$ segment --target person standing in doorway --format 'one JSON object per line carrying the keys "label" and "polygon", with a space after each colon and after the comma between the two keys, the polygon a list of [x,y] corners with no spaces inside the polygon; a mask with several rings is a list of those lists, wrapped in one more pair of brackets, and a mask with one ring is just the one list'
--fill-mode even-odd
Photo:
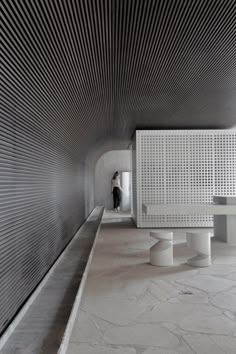
{"label": "person standing in doorway", "polygon": [[116,171],[113,176],[112,179],[111,183],[112,187],[113,200],[114,206],[114,210],[115,212],[119,212],[120,208],[121,196],[122,191],[123,191],[120,184],[120,176],[118,171]]}

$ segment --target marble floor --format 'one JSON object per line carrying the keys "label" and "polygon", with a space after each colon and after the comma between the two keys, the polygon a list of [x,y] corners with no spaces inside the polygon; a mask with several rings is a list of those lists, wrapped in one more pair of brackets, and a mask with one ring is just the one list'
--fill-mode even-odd
{"label": "marble floor", "polygon": [[232,246],[212,240],[212,266],[205,268],[193,268],[185,264],[186,260],[194,254],[186,248],[186,233],[189,229],[174,229],[174,265],[170,267],[154,267],[149,264],[149,248],[155,241],[148,237],[149,230],[135,228],[130,218],[125,215],[109,212],[104,215],[103,222],[81,302],[71,334],[67,354],[136,354],[215,353],[236,353],[236,246]]}

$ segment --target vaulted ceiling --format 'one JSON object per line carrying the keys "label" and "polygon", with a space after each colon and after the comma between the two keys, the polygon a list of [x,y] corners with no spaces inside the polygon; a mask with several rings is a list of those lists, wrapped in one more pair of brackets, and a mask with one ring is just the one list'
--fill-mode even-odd
{"label": "vaulted ceiling", "polygon": [[41,130],[60,143],[75,155],[82,154],[96,147],[108,145],[113,142],[114,147],[125,147],[136,128],[230,128],[236,124],[236,0],[230,0],[104,0],[25,0],[2,0],[3,42],[2,50],[3,58],[2,72],[3,116],[11,124],[24,124],[33,129]]}

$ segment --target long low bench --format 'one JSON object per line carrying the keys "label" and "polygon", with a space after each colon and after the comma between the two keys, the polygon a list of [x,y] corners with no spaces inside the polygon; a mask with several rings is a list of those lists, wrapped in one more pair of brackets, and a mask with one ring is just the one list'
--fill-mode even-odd
{"label": "long low bench", "polygon": [[143,204],[143,211],[148,215],[192,215],[196,214],[207,215],[236,215],[236,205],[226,205],[204,204]]}
{"label": "long low bench", "polygon": [[[235,202],[236,197],[214,197],[215,201],[223,204],[147,204],[143,203],[143,212],[148,215],[214,215],[214,236],[218,239],[227,243],[236,244],[236,205],[230,204],[230,203]],[[228,205],[224,204],[228,202]]]}

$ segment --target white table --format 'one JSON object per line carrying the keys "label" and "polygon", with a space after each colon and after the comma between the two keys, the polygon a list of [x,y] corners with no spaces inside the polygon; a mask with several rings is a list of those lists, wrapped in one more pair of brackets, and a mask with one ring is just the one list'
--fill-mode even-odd
{"label": "white table", "polygon": [[214,199],[215,204],[143,204],[143,212],[149,215],[198,215],[214,215],[214,234],[216,238],[228,243],[236,244],[236,197],[219,197],[215,196]]}
{"label": "white table", "polygon": [[225,205],[205,204],[143,204],[143,210],[145,214],[152,215],[194,215],[198,214],[207,215],[236,215],[236,205]]}

